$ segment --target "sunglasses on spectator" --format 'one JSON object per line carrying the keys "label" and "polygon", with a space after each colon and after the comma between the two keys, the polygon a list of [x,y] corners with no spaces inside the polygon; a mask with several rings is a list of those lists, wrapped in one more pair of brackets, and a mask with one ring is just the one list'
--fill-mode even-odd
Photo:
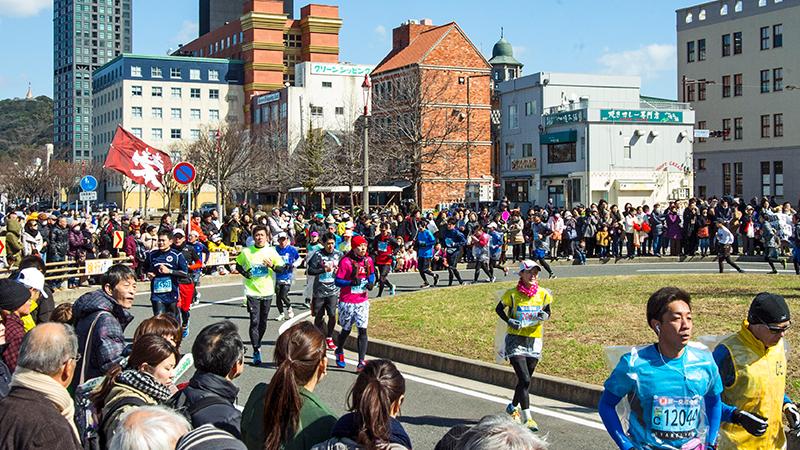
{"label": "sunglasses on spectator", "polygon": [[782,327],[770,325],[768,324],[760,324],[766,327],[771,333],[775,334],[779,334],[787,332],[791,327],[791,322],[790,324]]}

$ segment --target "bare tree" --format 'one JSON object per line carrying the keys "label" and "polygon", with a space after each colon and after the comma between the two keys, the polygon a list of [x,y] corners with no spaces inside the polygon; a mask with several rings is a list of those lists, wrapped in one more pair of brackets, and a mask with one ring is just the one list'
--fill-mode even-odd
{"label": "bare tree", "polygon": [[230,182],[230,189],[241,194],[245,201],[249,202],[249,194],[264,190],[276,191],[279,195],[278,202],[281,203],[288,190],[296,180],[294,168],[287,148],[286,131],[272,122],[267,122],[250,129],[249,143],[259,152],[259,160],[253,164],[249,164],[241,171],[232,175]]}

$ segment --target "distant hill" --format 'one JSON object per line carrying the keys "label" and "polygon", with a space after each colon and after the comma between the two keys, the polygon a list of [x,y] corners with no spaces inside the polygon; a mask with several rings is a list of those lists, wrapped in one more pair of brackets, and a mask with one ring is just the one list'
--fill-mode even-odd
{"label": "distant hill", "polygon": [[40,96],[30,100],[20,99],[10,99],[0,100],[0,154],[12,154],[27,146],[42,146],[53,141],[53,101],[49,97]]}

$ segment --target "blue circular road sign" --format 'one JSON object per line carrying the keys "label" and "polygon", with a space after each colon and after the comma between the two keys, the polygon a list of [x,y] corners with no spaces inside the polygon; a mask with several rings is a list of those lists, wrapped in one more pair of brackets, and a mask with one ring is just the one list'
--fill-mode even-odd
{"label": "blue circular road sign", "polygon": [[176,164],[173,170],[173,176],[176,182],[180,183],[185,185],[191,183],[195,179],[196,175],[196,171],[195,167],[191,164],[187,162],[181,162]]}
{"label": "blue circular road sign", "polygon": [[94,191],[97,189],[98,183],[97,179],[94,176],[88,175],[81,178],[80,182],[80,186],[83,191]]}

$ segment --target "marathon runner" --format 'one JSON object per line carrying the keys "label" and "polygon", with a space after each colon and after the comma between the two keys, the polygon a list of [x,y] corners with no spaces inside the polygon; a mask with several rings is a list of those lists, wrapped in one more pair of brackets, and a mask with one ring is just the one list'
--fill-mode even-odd
{"label": "marathon runner", "polygon": [[357,236],[352,239],[353,248],[341,261],[337,269],[335,282],[340,288],[340,294],[338,307],[339,321],[342,330],[339,334],[335,352],[337,359],[336,365],[341,368],[345,368],[344,345],[354,325],[358,328],[358,350],[359,362],[357,366],[357,371],[362,371],[366,363],[365,358],[368,342],[367,331],[369,316],[369,305],[368,292],[374,287],[375,277],[375,271],[373,261],[367,254],[367,242],[363,236]]}
{"label": "marathon runner", "polygon": [[423,282],[420,288],[426,288],[430,287],[426,275],[433,277],[433,286],[438,285],[439,275],[431,271],[431,263],[433,256],[433,250],[436,243],[436,239],[432,232],[428,229],[428,225],[426,219],[421,219],[417,222],[418,228],[416,238],[418,246],[418,262],[419,272]]}
{"label": "marathon runner", "polygon": [[180,276],[186,276],[189,270],[185,258],[171,247],[172,242],[170,232],[163,230],[158,232],[156,243],[158,247],[150,252],[145,263],[145,270],[151,282],[151,301],[154,315],[165,313],[172,315],[178,323],[181,323],[181,316],[178,310],[179,288],[178,281]]}
{"label": "marathon runner", "polygon": [[[330,233],[325,233],[322,238],[324,245],[322,249],[313,253],[307,265],[307,275],[313,278],[312,313],[315,325],[326,335],[326,341],[328,348],[332,350],[336,348],[332,337],[336,322],[336,311],[340,290],[335,281],[335,276],[340,262],[344,255],[335,248],[336,243],[335,236]],[[325,315],[327,315],[327,327],[325,327]]]}
{"label": "marathon runner", "polygon": [[384,288],[388,287],[390,295],[395,295],[395,286],[388,280],[388,276],[391,271],[394,253],[400,246],[397,240],[392,236],[390,224],[385,222],[380,224],[380,233],[372,242],[372,254],[375,255],[375,262],[379,271],[378,298],[382,295]]}
{"label": "marathon runner", "polygon": [[200,273],[203,263],[193,244],[187,243],[185,233],[182,228],[176,228],[173,232],[173,249],[182,255],[187,263],[188,267],[188,273],[184,275],[183,274],[176,277],[179,291],[178,306],[181,315],[182,333],[183,338],[187,338],[189,331],[190,309],[196,295],[195,275]]}
{"label": "marathon runner", "polygon": [[462,286],[464,283],[457,268],[458,263],[460,259],[463,246],[466,245],[466,237],[456,227],[457,221],[454,217],[447,220],[447,230],[444,231],[443,236],[445,251],[447,257],[446,262],[446,267],[448,271],[448,275],[449,281],[448,286],[452,286],[454,277]]}
{"label": "marathon runner", "polygon": [[[294,315],[289,298],[289,294],[292,283],[294,279],[294,269],[299,265],[301,261],[299,253],[295,247],[290,244],[289,235],[285,232],[280,232],[277,237],[278,243],[277,252],[283,260],[286,270],[277,274],[277,290],[276,303],[279,314],[276,320],[281,321],[287,318],[292,319]],[[286,308],[286,316],[284,316],[284,308]]]}

